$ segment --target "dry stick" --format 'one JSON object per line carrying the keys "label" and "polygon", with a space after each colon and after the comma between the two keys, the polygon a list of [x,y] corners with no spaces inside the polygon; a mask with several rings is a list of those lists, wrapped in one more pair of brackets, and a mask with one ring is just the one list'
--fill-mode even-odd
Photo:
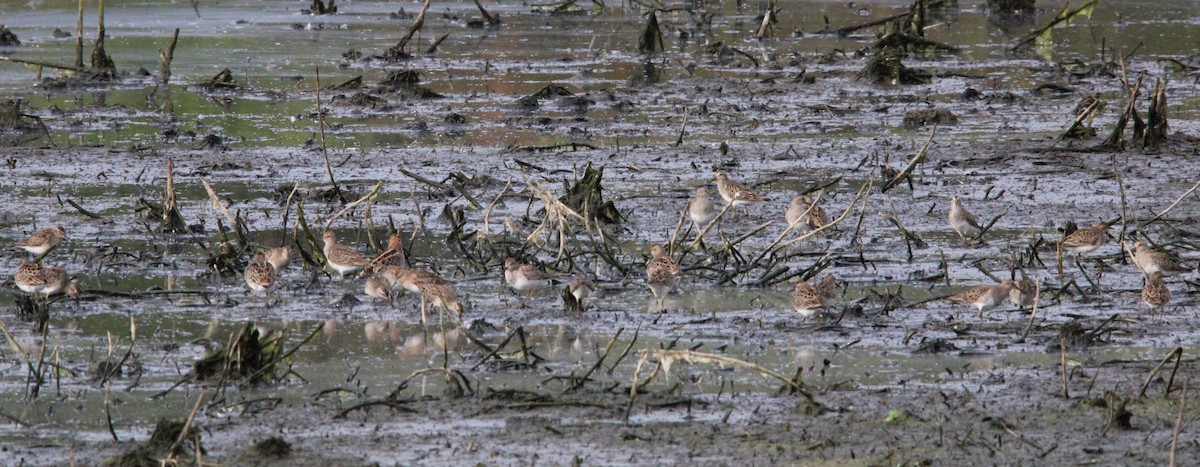
{"label": "dry stick", "polygon": [[1172,438],[1170,446],[1169,465],[1171,467],[1176,467],[1176,453],[1177,443],[1181,427],[1187,396],[1186,398],[1188,381],[1185,379],[1182,393],[1180,397],[1179,409],[1177,413],[1177,417],[1173,429]]}
{"label": "dry stick", "polygon": [[973,241],[981,241],[984,234],[1001,218],[1008,213],[1008,208],[1005,208],[1004,211],[995,217],[988,223],[981,228],[972,238]]}
{"label": "dry stick", "polygon": [[1126,192],[1121,175],[1121,171],[1117,169],[1116,153],[1110,154],[1112,169],[1115,177],[1118,183],[1121,200],[1121,230],[1118,239],[1118,243],[1123,245],[1127,229],[1127,218],[1128,208]]}
{"label": "dry stick", "polygon": [[580,378],[576,379],[568,391],[582,387],[593,372],[600,368],[611,350],[616,341],[620,336],[624,329],[625,328],[621,326],[607,344],[603,353],[593,366]]}
{"label": "dry stick", "polygon": [[78,5],[77,24],[76,47],[76,60],[75,67],[77,70],[84,71],[83,52],[83,22],[84,2],[83,0],[79,0]]}
{"label": "dry stick", "polygon": [[80,73],[84,73],[88,70],[82,68],[37,61],[21,59],[4,56],[0,56],[0,61],[5,61],[9,62],[26,64],[38,66],[73,71]]}
{"label": "dry stick", "polygon": [[315,67],[316,73],[315,77],[316,81],[316,108],[321,141],[321,147],[327,173],[334,193],[340,195],[340,190],[335,180],[327,151],[325,129],[325,122],[324,115],[321,109],[321,103],[319,66]]}
{"label": "dry stick", "polygon": [[121,442],[115,432],[114,426],[112,420],[110,408],[111,406],[111,381],[107,386],[105,394],[104,407],[108,431],[114,442]]}
{"label": "dry stick", "polygon": [[1200,187],[1200,179],[1198,179],[1196,183],[1188,190],[1179,197],[1169,206],[1150,220],[1141,225],[1144,227],[1158,220],[1169,212],[1186,197]]}
{"label": "dry stick", "polygon": [[685,107],[685,111],[677,140],[676,141],[673,146],[676,147],[680,146],[683,142],[684,135],[685,133],[689,115],[690,108]]}
{"label": "dry stick", "polygon": [[490,218],[495,206],[499,201],[509,190],[512,184],[512,179],[510,178],[499,194],[497,194],[486,210],[483,222],[483,232],[484,236],[490,236]]}
{"label": "dry stick", "polygon": [[222,214],[227,219],[231,226],[236,226],[236,222],[234,217],[221,202],[216,192],[204,178],[201,178],[202,183],[207,192],[212,206],[214,210]]}
{"label": "dry stick", "polygon": [[393,48],[400,51],[404,49],[413,36],[423,25],[424,19],[431,2],[431,0],[425,0],[419,13],[405,35]]}
{"label": "dry stick", "polygon": [[1070,5],[1068,2],[1051,23],[1035,30],[1026,36],[1014,46],[1010,48],[1010,51],[1015,51],[1028,44],[1034,41],[1038,36],[1064,22],[1068,22],[1076,16],[1085,10],[1094,7],[1098,0],[1091,0],[1080,7],[1070,12],[1066,10]]}
{"label": "dry stick", "polygon": [[1064,398],[1069,400],[1068,383],[1067,362],[1065,350],[1065,337],[1060,337],[1061,367],[1062,386],[1061,390],[1063,399]]}
{"label": "dry stick", "polygon": [[102,220],[106,218],[98,214],[92,212],[82,207],[73,200],[68,199],[64,201],[74,208],[79,212],[84,215],[92,219]]}
{"label": "dry stick", "polygon": [[685,219],[688,215],[688,210],[687,209],[680,211],[680,215],[667,246],[667,255],[673,255],[673,251],[675,243],[682,228]]}
{"label": "dry stick", "polygon": [[198,397],[192,410],[187,418],[178,438],[176,440],[167,451],[167,455],[169,456],[177,450],[186,437],[190,430],[192,424],[205,396],[205,391],[202,390]]}
{"label": "dry stick", "polygon": [[160,73],[160,83],[165,87],[168,83],[171,75],[170,66],[173,60],[173,56],[179,36],[180,28],[175,28],[172,40],[166,52],[161,49],[159,51],[161,64]]}
{"label": "dry stick", "polygon": [[628,355],[630,351],[637,341],[640,334],[640,328],[641,324],[640,322],[637,328],[636,328],[632,339],[629,344],[624,350],[617,358],[609,367],[607,371],[607,374],[611,375],[614,370],[619,363]]}
{"label": "dry stick", "polygon": [[1040,298],[1040,288],[1041,278],[1040,274],[1035,281],[1034,300],[1029,321],[1018,342],[1024,342],[1031,331],[1035,320]]}
{"label": "dry stick", "polygon": [[[1149,385],[1152,379],[1165,364],[1172,359],[1181,360],[1183,351],[1182,347],[1176,347],[1163,359],[1157,364],[1147,376],[1143,384],[1140,389],[1139,397],[1145,397]],[[1170,387],[1168,386],[1166,393],[1169,393]]]}
{"label": "dry stick", "polygon": [[926,154],[933,140],[937,133],[938,125],[934,124],[930,136],[922,147],[914,157],[909,162],[904,169],[893,178],[881,186],[881,192],[886,192],[905,178],[911,175],[917,164],[925,159]]}
{"label": "dry stick", "polygon": [[359,204],[365,201],[368,202],[374,200],[379,194],[383,185],[383,181],[379,181],[371,191],[353,202],[349,203],[328,220],[324,229],[328,230],[332,224],[332,223]]}
{"label": "dry stick", "polygon": [[[281,229],[286,230],[288,222],[288,214],[290,213],[292,201],[294,197],[298,191],[298,184],[293,183],[293,187],[286,200],[285,205],[285,210],[282,217],[282,224]],[[295,233],[293,233],[293,237],[295,237]],[[286,238],[283,242],[286,243]]]}

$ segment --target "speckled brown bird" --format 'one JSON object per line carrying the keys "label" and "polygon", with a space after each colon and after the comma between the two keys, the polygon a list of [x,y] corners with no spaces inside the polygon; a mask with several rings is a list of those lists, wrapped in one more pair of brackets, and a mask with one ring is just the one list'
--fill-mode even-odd
{"label": "speckled brown bird", "polygon": [[390,305],[394,306],[391,291],[391,286],[382,278],[378,276],[371,276],[364,282],[364,292],[373,300],[378,299],[382,300]]}
{"label": "speckled brown bird", "polygon": [[695,195],[689,203],[689,216],[697,232],[701,231],[709,224],[716,219],[720,211],[712,201],[708,191],[704,186],[696,189]]}
{"label": "speckled brown bird", "polygon": [[718,192],[723,199],[728,203],[736,207],[755,202],[761,202],[767,200],[767,198],[758,194],[741,184],[730,179],[725,172],[717,172],[715,176],[717,183]]}
{"label": "speckled brown bird", "polygon": [[332,231],[325,231],[323,236],[324,244],[323,252],[326,258],[326,262],[329,267],[344,276],[344,275],[355,272],[365,267],[368,261],[365,257],[348,247],[337,243],[336,234]]}
{"label": "speckled brown bird", "polygon": [[789,226],[801,221],[811,230],[815,230],[823,227],[828,224],[828,217],[826,212],[822,207],[815,205],[814,199],[807,195],[801,195],[793,198],[788,208],[785,213],[785,219]]}
{"label": "speckled brown bird", "polygon": [[359,278],[367,277],[374,273],[383,266],[405,266],[405,254],[403,248],[403,242],[401,237],[398,233],[394,233],[389,237],[386,249],[370,260],[364,268],[358,274]]}
{"label": "speckled brown bird", "polygon": [[428,271],[412,268],[404,268],[399,266],[389,265],[383,265],[378,270],[375,275],[385,281],[392,289],[399,288],[415,293],[420,293],[420,289],[416,286],[418,282],[434,282],[444,285],[451,285],[452,282],[442,278],[436,274]]}
{"label": "speckled brown bird", "polygon": [[669,256],[661,244],[653,244],[651,248],[652,259],[647,263],[646,270],[647,283],[651,290],[653,296],[661,301],[669,292],[683,275],[683,273],[674,259]]}
{"label": "speckled brown bird", "polygon": [[948,221],[953,230],[960,235],[961,239],[966,240],[971,234],[982,230],[982,228],[973,214],[968,211],[962,204],[960,199],[957,195],[953,195],[950,200],[951,205],[948,214]]}
{"label": "speckled brown bird", "polygon": [[1060,242],[1062,250],[1072,253],[1078,258],[1086,255],[1098,249],[1104,242],[1109,225],[1104,222],[1100,222],[1092,226],[1079,229],[1064,237]]}
{"label": "speckled brown bird", "polygon": [[808,318],[825,308],[826,301],[822,293],[815,287],[802,280],[795,284],[792,294],[792,308],[803,317]]}
{"label": "speckled brown bird", "polygon": [[589,299],[595,290],[595,285],[593,281],[586,277],[577,277],[569,282],[568,287],[568,291],[575,299],[580,311],[586,311],[587,307],[585,301]]}
{"label": "speckled brown bird", "polygon": [[974,305],[978,310],[981,319],[985,310],[999,305],[1009,297],[1009,293],[1015,285],[1012,280],[1004,280],[1000,284],[994,285],[979,286],[949,297],[947,299],[954,302],[965,303]]}
{"label": "speckled brown bird", "polygon": [[263,292],[268,305],[270,301],[270,289],[275,285],[277,276],[274,268],[267,261],[263,253],[257,253],[244,270],[244,279],[246,283],[251,290],[252,296],[252,301],[256,301],[258,292]]}
{"label": "speckled brown bird", "polygon": [[456,312],[456,321],[460,321],[464,312],[463,307],[454,290],[450,285],[436,281],[417,280],[415,284],[416,288],[420,291],[422,298],[421,310],[422,312],[422,323],[426,323],[426,305],[430,304],[445,312],[447,310]]}
{"label": "speckled brown bird", "polygon": [[1156,272],[1162,272],[1164,276],[1171,276],[1189,272],[1192,270],[1179,265],[1177,261],[1169,255],[1163,252],[1151,248],[1146,242],[1140,240],[1135,242],[1132,251],[1132,260],[1137,267],[1142,270],[1145,275],[1149,276]]}
{"label": "speckled brown bird", "polygon": [[14,275],[14,284],[21,290],[31,295],[41,292],[45,288],[46,282],[42,267],[37,263],[27,260],[23,260]]}
{"label": "speckled brown bird", "polygon": [[1036,292],[1036,285],[1032,279],[1026,278],[1016,283],[1015,281],[1008,295],[1010,303],[1019,308],[1031,307],[1034,303]]}
{"label": "speckled brown bird", "polygon": [[292,256],[292,250],[290,246],[281,246],[283,247],[272,248],[263,252],[265,259],[278,274],[289,266]]}
{"label": "speckled brown bird", "polygon": [[36,256],[40,256],[44,255],[59,245],[63,239],[67,237],[65,230],[61,225],[56,227],[39,229],[26,239],[18,243],[15,247],[28,251]]}
{"label": "speckled brown bird", "polygon": [[70,286],[72,283],[68,274],[64,269],[55,267],[47,267],[42,269],[42,273],[45,283],[44,288],[40,291],[47,299],[55,294],[66,293],[70,295],[72,291]]}
{"label": "speckled brown bird", "polygon": [[1152,312],[1156,311],[1170,302],[1170,294],[1169,290],[1163,281],[1163,273],[1159,270],[1150,275],[1141,291],[1141,295],[1143,302],[1147,304]]}
{"label": "speckled brown bird", "polygon": [[519,292],[526,292],[527,297],[531,297],[535,289],[542,288],[550,285],[552,281],[551,277],[543,271],[531,265],[523,263],[515,258],[510,257],[505,259],[505,266],[504,277],[506,282],[510,287]]}

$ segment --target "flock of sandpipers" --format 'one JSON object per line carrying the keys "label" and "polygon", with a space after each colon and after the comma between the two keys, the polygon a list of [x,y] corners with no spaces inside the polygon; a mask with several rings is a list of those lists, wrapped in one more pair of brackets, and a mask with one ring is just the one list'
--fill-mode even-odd
{"label": "flock of sandpipers", "polygon": [[[430,271],[405,267],[402,239],[393,233],[386,250],[371,259],[338,242],[334,231],[325,231],[323,251],[327,267],[343,276],[354,273],[364,281],[364,293],[370,297],[392,303],[399,292],[408,291],[420,295],[423,323],[428,304],[461,317],[464,309],[451,282]],[[46,300],[55,295],[78,296],[80,289],[63,268],[41,266],[42,261],[67,235],[65,229],[59,227],[40,229],[15,246],[36,256],[33,260],[24,259],[13,277],[16,286],[36,299]],[[1146,278],[1140,297],[1153,311],[1170,302],[1170,293],[1162,278],[1190,271],[1169,254],[1151,248],[1146,242],[1139,240],[1127,252]],[[764,196],[718,172],[715,177],[717,191],[727,206],[720,207],[710,198],[707,188],[698,188],[688,206],[688,214],[697,231],[703,234],[724,210],[767,200]],[[985,310],[1000,305],[1006,300],[1021,308],[1034,305],[1037,283],[1026,278],[1019,281],[1005,280],[997,284],[979,286],[946,298],[976,307],[981,318]],[[256,301],[258,292],[263,292],[269,305],[270,293],[282,271],[289,265],[293,250],[285,246],[256,253],[244,272],[244,279]],[[651,245],[651,259],[647,262],[645,278],[654,298],[661,301],[684,275],[678,264],[661,244]],[[815,284],[802,280],[795,284],[792,294],[792,307],[806,318],[825,309],[838,289],[833,275],[827,275]],[[533,290],[550,286],[558,276],[510,257],[504,262],[504,280],[512,289],[532,295]],[[823,229],[829,222],[827,214],[810,196],[800,195],[792,200],[784,215],[789,228],[803,225],[812,230]],[[1109,223],[1101,222],[1068,234],[1058,244],[1060,250],[1081,257],[1098,249],[1106,240]],[[985,230],[958,197],[952,196],[948,213],[949,226],[965,241]],[[567,289],[581,307],[592,298],[597,287],[588,277],[575,277],[568,282]]]}

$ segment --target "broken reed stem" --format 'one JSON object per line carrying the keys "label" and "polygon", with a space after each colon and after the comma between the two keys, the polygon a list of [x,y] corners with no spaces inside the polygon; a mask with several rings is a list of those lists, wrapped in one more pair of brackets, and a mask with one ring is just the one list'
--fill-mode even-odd
{"label": "broken reed stem", "polygon": [[83,24],[84,4],[83,0],[79,0],[78,4],[77,23],[76,48],[76,55],[75,68],[81,72],[84,70],[83,53]]}
{"label": "broken reed stem", "polygon": [[379,194],[383,185],[384,181],[379,181],[372,190],[365,195],[345,206],[340,210],[326,222],[325,229],[328,230],[334,221],[335,221],[359,204],[365,202],[369,202],[375,199]]}
{"label": "broken reed stem", "polygon": [[1118,243],[1123,245],[1128,227],[1127,224],[1128,206],[1126,192],[1121,174],[1121,170],[1118,170],[1116,156],[1115,152],[1109,155],[1110,157],[1113,173],[1118,183],[1121,200],[1121,230],[1118,239]]}
{"label": "broken reed stem", "polygon": [[[288,216],[290,212],[292,202],[294,198],[298,191],[298,184],[293,183],[292,189],[287,198],[285,202],[285,209],[283,213],[281,229],[286,231],[288,223]],[[286,238],[282,239],[282,243],[286,243]],[[293,232],[293,238],[295,235]]]}
{"label": "broken reed stem", "polygon": [[327,150],[325,128],[325,122],[324,115],[321,108],[321,89],[319,71],[319,65],[315,69],[316,91],[316,109],[319,128],[320,132],[321,148],[327,174],[333,190],[335,194],[339,194],[340,190],[335,180]]}
{"label": "broken reed stem", "polygon": [[1157,221],[1173,209],[1186,197],[1195,191],[1200,185],[1200,179],[1199,177],[1194,185],[1191,188],[1181,195],[1169,206],[1150,220],[1142,224],[1143,227]]}
{"label": "broken reed stem", "polygon": [[[1139,397],[1145,397],[1147,389],[1153,378],[1169,360],[1176,359],[1176,367],[1178,367],[1178,363],[1182,358],[1183,349],[1180,347],[1176,347],[1153,368],[1146,378],[1139,392]],[[1169,393],[1170,389],[1170,384],[1168,384],[1165,394]],[[1172,382],[1173,380],[1174,373],[1172,373]]]}
{"label": "broken reed stem", "polygon": [[178,437],[171,447],[166,451],[168,456],[172,455],[176,451],[187,436],[194,421],[195,417],[199,410],[206,393],[202,390],[198,397],[194,406],[186,420],[184,425]]}
{"label": "broken reed stem", "polygon": [[159,48],[160,60],[161,61],[159,82],[165,88],[168,84],[171,74],[170,67],[173,60],[173,56],[178,40],[180,30],[179,28],[175,28],[172,39],[166,52]]}
{"label": "broken reed stem", "polygon": [[1061,368],[1061,375],[1062,381],[1061,394],[1064,399],[1069,399],[1067,365],[1065,341],[1065,337],[1060,337]]}
{"label": "broken reed stem", "polygon": [[231,226],[236,226],[237,224],[234,217],[221,202],[216,192],[204,178],[201,178],[202,183],[209,196],[210,202],[214,210],[223,215],[227,219]]}
{"label": "broken reed stem", "polygon": [[1009,208],[1005,208],[1003,212],[991,219],[991,221],[982,227],[975,235],[971,237],[972,240],[978,242],[982,242],[982,238],[987,231],[990,230],[997,221],[1007,214]]}
{"label": "broken reed stem", "polygon": [[120,441],[115,431],[111,415],[111,382],[106,385],[104,406],[107,428],[113,441],[119,443]]}
{"label": "broken reed stem", "polygon": [[612,349],[617,340],[625,329],[621,327],[608,342],[602,355],[597,360],[593,366],[581,377],[575,379],[572,385],[567,391],[574,390],[583,387],[590,375],[600,368]]}
{"label": "broken reed stem", "polygon": [[638,340],[640,333],[640,328],[641,324],[639,323],[638,327],[636,328],[632,339],[621,354],[617,358],[609,367],[607,371],[607,374],[611,375],[614,370],[619,363],[629,354],[632,348]]}
{"label": "broken reed stem", "polygon": [[927,152],[937,132],[939,126],[935,124],[932,129],[930,136],[922,147],[914,157],[909,162],[901,172],[897,174],[894,178],[888,181],[881,186],[881,192],[886,192],[910,175],[914,170],[917,164],[924,160]]}
{"label": "broken reed stem", "polygon": [[485,237],[490,236],[490,218],[495,206],[499,201],[509,190],[512,184],[512,179],[510,178],[504,187],[489,204],[485,213],[483,225],[483,233]]}
{"label": "broken reed stem", "polygon": [[682,226],[688,216],[688,209],[686,208],[680,212],[680,216],[674,229],[670,239],[667,244],[667,253],[669,256],[673,256],[673,252],[678,236],[682,229]]}
{"label": "broken reed stem", "polygon": [[683,144],[683,139],[685,134],[689,116],[690,108],[685,107],[685,111],[682,122],[677,139],[673,146],[678,147]]}
{"label": "broken reed stem", "polygon": [[1188,385],[1188,381],[1185,380],[1180,398],[1179,407],[1173,429],[1170,447],[1169,460],[1168,466],[1172,467],[1176,467],[1176,459],[1177,443],[1183,419],[1184,410],[1186,405]]}
{"label": "broken reed stem", "polygon": [[1034,296],[1034,301],[1029,321],[1021,336],[1020,342],[1024,342],[1026,338],[1027,338],[1033,327],[1040,300],[1040,288],[1041,278],[1039,274],[1035,281]]}

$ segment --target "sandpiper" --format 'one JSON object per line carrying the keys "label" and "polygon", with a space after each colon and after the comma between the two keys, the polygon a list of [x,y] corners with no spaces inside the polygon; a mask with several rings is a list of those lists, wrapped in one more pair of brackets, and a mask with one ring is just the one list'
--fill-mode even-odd
{"label": "sandpiper", "polygon": [[1134,243],[1132,259],[1135,265],[1147,275],[1151,275],[1156,272],[1162,272],[1164,276],[1170,276],[1190,272],[1191,269],[1179,265],[1177,261],[1169,255],[1163,252],[1151,248],[1146,242],[1139,240]]}
{"label": "sandpiper", "polygon": [[1078,229],[1062,239],[1059,244],[1062,250],[1072,253],[1077,259],[1094,251],[1100,247],[1104,242],[1109,224],[1104,222],[1100,222],[1092,226],[1085,228]]}
{"label": "sandpiper", "polygon": [[1164,274],[1160,271],[1156,271],[1150,275],[1141,291],[1141,295],[1143,302],[1147,304],[1152,312],[1157,310],[1169,303],[1170,299],[1170,293],[1163,280]]}
{"label": "sandpiper", "polygon": [[1014,282],[1013,286],[1009,292],[1008,296],[1010,303],[1019,308],[1023,308],[1033,306],[1036,294],[1036,285],[1033,280],[1026,278],[1018,282]]}
{"label": "sandpiper", "polygon": [[986,309],[994,307],[998,305],[1008,298],[1010,292],[1015,284],[1010,280],[1004,280],[1000,284],[976,287],[955,295],[948,297],[948,300],[961,303],[967,303],[975,306],[978,310],[981,319]]}
{"label": "sandpiper", "polygon": [[785,213],[785,219],[789,226],[794,225],[798,222],[804,222],[810,230],[815,230],[825,226],[828,222],[828,218],[824,209],[816,205],[813,199],[807,195],[801,195],[793,198],[788,208]]}
{"label": "sandpiper", "polygon": [[689,211],[689,216],[695,227],[698,233],[715,220],[720,211],[712,201],[709,196],[709,191],[705,187],[701,187],[696,190],[694,198],[690,202],[688,207]]}
{"label": "sandpiper", "polygon": [[269,294],[276,281],[276,272],[272,265],[268,263],[263,253],[257,253],[245,269],[244,274],[244,280],[251,290],[252,296],[252,301],[256,301],[258,292],[264,292],[265,298],[269,306],[270,299]]}
{"label": "sandpiper", "polygon": [[573,296],[580,311],[586,311],[585,300],[589,299],[595,290],[595,285],[593,281],[586,277],[578,277],[569,282],[568,287],[569,293]]}
{"label": "sandpiper", "polygon": [[63,226],[57,226],[52,228],[45,228],[37,230],[28,238],[17,244],[16,247],[23,249],[37,256],[43,256],[58,245],[67,236]]}
{"label": "sandpiper", "polygon": [[653,244],[651,248],[652,259],[647,263],[646,270],[647,282],[654,296],[662,301],[676,283],[683,273],[673,258],[666,254],[664,247],[660,244]]}
{"label": "sandpiper", "polygon": [[718,192],[723,199],[734,208],[747,204],[755,202],[761,202],[767,200],[767,198],[756,193],[740,183],[731,180],[725,172],[717,172],[715,176],[717,183]]}
{"label": "sandpiper", "polygon": [[955,232],[959,234],[961,239],[965,241],[972,232],[982,231],[982,228],[973,214],[968,211],[962,204],[960,199],[956,194],[950,198],[950,207],[948,215],[948,220],[950,225]]}
{"label": "sandpiper", "polygon": [[387,281],[378,276],[371,276],[366,281],[364,285],[364,292],[373,300],[378,299],[382,300],[390,305],[394,306],[390,289],[391,288]]}
{"label": "sandpiper", "polygon": [[530,265],[525,264],[514,258],[510,257],[505,259],[505,268],[504,275],[506,283],[515,290],[521,292],[526,292],[528,297],[532,297],[534,289],[544,287],[551,284],[551,278],[545,272]]}
{"label": "sandpiper", "polygon": [[414,286],[420,291],[422,298],[421,310],[422,312],[422,323],[426,323],[426,303],[431,304],[443,310],[454,311],[457,316],[457,320],[461,320],[463,313],[463,307],[454,290],[451,286],[443,281],[417,280]]}
{"label": "sandpiper", "polygon": [[289,266],[292,255],[292,250],[290,246],[281,246],[283,247],[272,248],[267,250],[263,253],[266,261],[277,273],[281,272]]}
{"label": "sandpiper", "polygon": [[324,244],[323,252],[326,258],[326,264],[341,275],[345,275],[362,269],[368,262],[366,258],[348,247],[337,243],[336,234],[332,231],[325,231],[323,236]]}
{"label": "sandpiper", "polygon": [[822,293],[815,287],[802,280],[796,284],[792,293],[792,306],[796,312],[800,314],[803,318],[808,318],[825,308],[825,300]]}
{"label": "sandpiper", "polygon": [[360,271],[358,277],[363,278],[375,273],[381,266],[405,266],[405,259],[402,238],[398,233],[394,233],[389,238],[387,248],[382,252],[369,261],[367,265]]}
{"label": "sandpiper", "polygon": [[66,293],[71,296],[77,295],[78,291],[77,287],[71,287],[72,283],[68,274],[64,269],[55,267],[42,268],[42,275],[46,284],[40,292],[47,298],[60,293]]}
{"label": "sandpiper", "polygon": [[418,286],[418,282],[435,282],[442,285],[449,285],[453,283],[431,272],[419,269],[405,268],[393,265],[382,265],[378,270],[375,275],[387,283],[391,289],[400,288],[415,293],[420,293]]}
{"label": "sandpiper", "polygon": [[44,276],[42,267],[37,263],[27,260],[22,260],[20,265],[14,276],[14,284],[21,290],[31,295],[42,292],[46,285],[46,280]]}

